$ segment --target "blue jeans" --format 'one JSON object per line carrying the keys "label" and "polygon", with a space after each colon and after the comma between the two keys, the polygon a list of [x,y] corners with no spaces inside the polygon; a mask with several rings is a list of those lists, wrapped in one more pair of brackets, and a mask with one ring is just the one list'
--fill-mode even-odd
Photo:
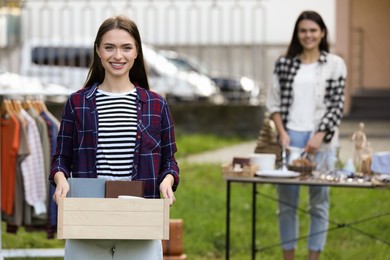
{"label": "blue jeans", "polygon": [[[279,229],[283,250],[291,250],[296,248],[296,240],[299,234],[299,224],[296,210],[299,200],[299,195],[300,185],[277,185],[277,189],[279,202],[278,205]],[[322,251],[325,245],[327,235],[329,211],[329,187],[325,186],[309,186],[309,200],[310,226],[308,242],[308,249],[314,251]],[[336,151],[329,148],[325,150],[321,149],[315,156],[315,160],[318,168],[325,170],[332,170],[336,161]],[[311,132],[301,132],[289,130],[288,131],[290,138],[290,146],[299,147],[304,148],[311,136]]]}

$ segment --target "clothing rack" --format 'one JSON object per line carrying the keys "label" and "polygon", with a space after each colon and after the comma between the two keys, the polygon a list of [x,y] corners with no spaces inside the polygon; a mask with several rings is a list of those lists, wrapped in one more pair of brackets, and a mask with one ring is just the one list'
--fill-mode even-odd
{"label": "clothing rack", "polygon": [[[4,260],[4,258],[14,258],[27,257],[25,258],[34,257],[64,257],[64,249],[51,248],[31,249],[2,249],[2,223],[1,221],[0,230],[0,260]],[[4,103],[3,102],[5,97],[18,97],[22,96],[26,97],[37,96],[46,96],[51,94],[49,93],[45,94],[39,93],[16,93],[15,91],[9,92],[5,90],[0,89],[0,104]],[[2,145],[0,140],[0,159],[1,157],[1,145]],[[0,209],[0,219],[2,219],[2,213]],[[1,206],[1,191],[0,193],[0,208]],[[0,179],[0,188],[1,186],[1,178]],[[1,127],[0,129],[0,137],[1,135]],[[1,176],[1,171],[0,175]]]}

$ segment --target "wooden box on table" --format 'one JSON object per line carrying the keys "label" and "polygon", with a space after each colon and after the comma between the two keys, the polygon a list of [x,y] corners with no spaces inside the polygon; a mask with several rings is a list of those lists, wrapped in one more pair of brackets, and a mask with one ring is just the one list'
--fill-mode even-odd
{"label": "wooden box on table", "polygon": [[232,163],[225,163],[221,165],[222,175],[225,177],[253,177],[255,176],[255,172],[258,170],[258,166],[250,163],[249,158],[234,157],[232,161]]}
{"label": "wooden box on table", "polygon": [[58,222],[57,235],[58,239],[156,239],[169,240],[169,199],[144,199],[140,198],[136,199],[100,198],[61,198],[58,202]]}

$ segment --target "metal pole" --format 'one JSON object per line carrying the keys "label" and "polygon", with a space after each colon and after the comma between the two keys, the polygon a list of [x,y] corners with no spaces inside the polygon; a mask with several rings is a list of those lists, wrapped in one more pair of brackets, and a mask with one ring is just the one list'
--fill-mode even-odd
{"label": "metal pole", "polygon": [[256,256],[256,197],[257,193],[256,188],[256,184],[254,181],[253,185],[252,202],[252,260],[254,260]]}
{"label": "metal pole", "polygon": [[230,191],[231,183],[228,179],[227,182],[227,186],[226,209],[226,255],[225,259],[228,260],[229,260],[230,248]]}

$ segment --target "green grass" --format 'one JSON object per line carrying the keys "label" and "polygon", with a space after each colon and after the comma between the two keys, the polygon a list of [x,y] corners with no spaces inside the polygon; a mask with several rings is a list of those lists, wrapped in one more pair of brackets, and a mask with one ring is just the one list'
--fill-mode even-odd
{"label": "green grass", "polygon": [[[197,165],[185,163],[182,166],[182,181],[176,194],[177,200],[171,211],[172,218],[183,218],[185,231],[184,244],[186,253],[196,259],[224,259],[226,204],[226,186],[220,175],[218,164]],[[379,190],[346,188],[331,188],[331,206],[330,217],[332,222],[347,224],[367,219],[382,213],[387,213],[387,215],[351,226],[387,242],[385,244],[347,227],[329,231],[327,245],[320,259],[387,259],[390,252],[390,191],[378,189]],[[233,183],[231,198],[231,259],[251,259],[251,208],[252,184],[245,184]],[[267,196],[257,195],[257,237],[256,244],[258,248],[279,244],[277,221],[277,209],[275,201],[266,197],[276,197],[275,185],[265,184],[267,185],[258,185],[258,192]],[[257,253],[257,259],[282,259],[281,251],[279,245],[267,250]],[[301,226],[300,231],[301,237],[308,233],[309,217],[303,213],[299,213]],[[300,199],[300,208],[307,209],[308,193],[308,188],[302,185]],[[298,241],[297,259],[304,259],[306,255],[306,239]],[[330,229],[337,226],[330,224]]]}
{"label": "green grass", "polygon": [[236,144],[248,139],[244,139],[239,137],[218,137],[214,135],[198,134],[191,134],[191,135],[180,133],[176,133],[176,139],[178,150],[176,157],[178,158],[211,150]]}
{"label": "green grass", "polygon": [[[177,200],[171,209],[171,219],[184,219],[184,253],[188,255],[188,259],[202,260],[219,259],[225,259],[226,186],[221,176],[219,164],[194,164],[184,161],[180,161],[181,155],[178,159],[181,169],[181,182],[176,193]],[[326,248],[320,259],[336,259],[349,260],[372,259],[376,260],[387,259],[390,254],[390,214],[353,225],[359,232],[347,227],[329,232]],[[381,189],[331,188],[331,206],[330,217],[332,221],[339,223],[352,223],[372,217],[382,213],[390,213],[390,191]],[[232,183],[231,242],[231,260],[242,260],[251,259],[251,207],[252,185],[246,184]],[[257,209],[257,247],[265,247],[279,243],[276,209],[276,202],[260,194],[276,198],[275,185],[266,184],[258,186]],[[22,230],[17,236],[3,233],[3,242],[4,248],[35,248],[62,247],[62,241],[52,240],[47,240],[45,233],[36,232],[32,233],[27,233]],[[279,245],[258,253],[256,259],[282,259]],[[308,230],[308,217],[303,213],[299,213],[300,223],[300,235],[305,236]],[[297,259],[306,259],[306,239],[298,241]],[[302,186],[300,198],[300,207],[306,210],[308,197],[307,187]],[[178,138],[178,144],[179,150],[184,150],[187,145],[192,143],[183,136]],[[215,144],[219,138],[209,136],[206,142]],[[359,231],[368,232],[371,236],[381,238],[384,242],[370,238]],[[194,145],[193,152],[200,152],[200,148],[195,141]],[[222,140],[223,146],[227,142]],[[194,139],[191,135],[188,139]],[[203,137],[197,136],[204,141]],[[39,258],[43,260],[49,258]]]}

